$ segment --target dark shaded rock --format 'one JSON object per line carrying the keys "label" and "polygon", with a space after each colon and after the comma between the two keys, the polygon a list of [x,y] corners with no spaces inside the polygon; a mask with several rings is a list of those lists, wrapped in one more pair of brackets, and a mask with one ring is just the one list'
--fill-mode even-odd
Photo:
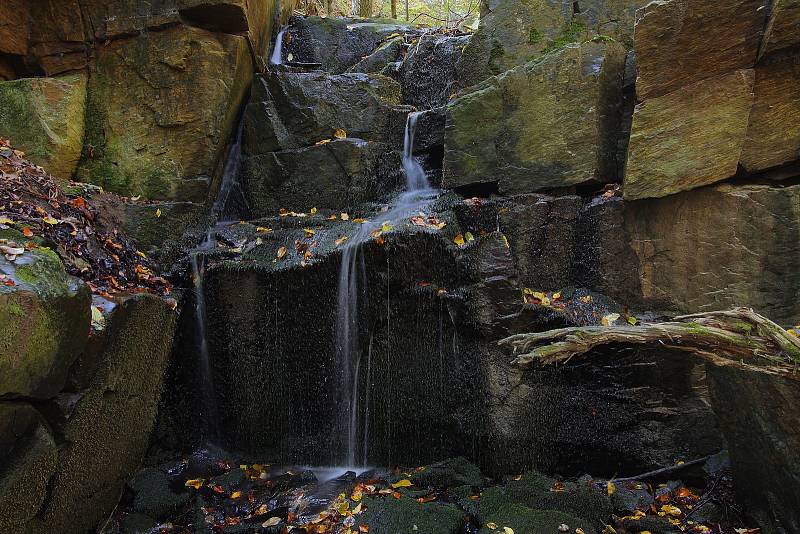
{"label": "dark shaded rock", "polygon": [[0,53],[6,54],[25,55],[28,50],[30,4],[25,0],[9,0],[0,14]]}
{"label": "dark shaded rock", "polygon": [[190,496],[188,492],[177,494],[170,489],[167,475],[159,469],[147,468],[138,472],[128,483],[129,488],[133,491],[134,495],[132,506],[135,512],[154,518],[159,518],[163,517],[189,501]]}
{"label": "dark shaded rock", "polygon": [[632,514],[635,510],[647,511],[650,506],[654,501],[653,495],[649,492],[646,484],[637,482],[627,482],[623,483],[617,483],[615,491],[611,496],[611,502],[615,511],[624,516]]}
{"label": "dark shaded rock", "polygon": [[346,70],[349,73],[381,73],[386,68],[388,64],[395,62],[401,54],[405,41],[401,35],[390,39],[382,43],[370,54],[362,59],[357,63]]}
{"label": "dark shaded rock", "polygon": [[425,466],[424,470],[415,472],[412,476],[411,479],[415,486],[423,487],[442,488],[457,486],[478,487],[483,486],[483,478],[479,468],[462,457],[458,457],[433,464]]}
{"label": "dark shaded rock", "polygon": [[654,534],[678,534],[682,532],[682,530],[676,526],[671,524],[667,519],[655,516],[648,516],[636,521],[636,529],[642,529],[639,531],[648,531]]}
{"label": "dark shaded rock", "polygon": [[682,354],[673,352],[645,353],[621,347],[615,350],[593,356],[592,365],[560,367],[542,367],[523,372],[508,367],[507,355],[493,354],[491,372],[488,377],[491,413],[493,461],[498,465],[484,467],[490,472],[518,472],[530,468],[571,475],[586,472],[634,475],[651,469],[673,465],[677,459],[691,459],[711,454],[721,449],[721,439],[713,414],[709,408],[702,364],[690,361]]}
{"label": "dark shaded rock", "polygon": [[[558,511],[533,509],[519,504],[503,504],[495,509],[490,513],[483,516],[486,520],[484,524],[489,522],[493,523],[501,528],[506,527],[512,528],[513,532],[529,532],[533,533],[558,532],[561,525],[566,524],[572,529],[582,528],[586,532],[590,531],[589,523],[572,515]],[[483,534],[490,534],[498,531],[485,526],[478,533]]]}
{"label": "dark shaded rock", "polygon": [[425,111],[419,114],[417,118],[413,149],[413,153],[416,155],[435,152],[439,154],[440,160],[444,145],[444,135],[446,119],[446,107],[440,107],[434,109]]}
{"label": "dark shaded rock", "polygon": [[284,62],[290,53],[296,63],[320,63],[323,70],[333,73],[342,73],[365,57],[373,53],[380,44],[396,33],[405,33],[411,29],[406,26],[395,24],[385,24],[361,20],[335,17],[304,17],[296,16],[289,19],[290,27],[285,37],[284,48]]}
{"label": "dark shaded rock", "polygon": [[800,405],[800,384],[795,378],[771,375],[757,370],[747,371],[726,367],[708,366],[710,380],[712,401],[727,443],[734,475],[737,498],[745,506],[745,510],[758,520],[765,534],[799,531],[800,527],[800,494],[786,489],[798,487],[800,480],[800,434],[797,427],[796,407]]}
{"label": "dark shaded rock", "polygon": [[129,298],[118,304],[107,320],[105,331],[107,337],[101,363],[85,393],[63,425],[55,428],[63,442],[58,452],[58,464],[48,486],[48,499],[35,518],[29,522],[28,529],[37,532],[63,532],[93,528],[117,502],[121,488],[137,469],[148,443],[173,334],[175,314],[161,298],[143,294]]}
{"label": "dark shaded rock", "polygon": [[406,55],[399,69],[399,76],[402,89],[402,102],[416,107],[421,110],[429,109],[445,105],[450,98],[451,94],[455,93],[456,64],[461,55],[461,51],[468,41],[468,36],[445,36],[434,34],[426,34],[419,37],[417,42]]}
{"label": "dark shaded rock", "polygon": [[122,518],[120,522],[120,528],[123,533],[128,534],[150,534],[154,528],[158,525],[157,521],[146,515],[134,513],[126,513]]}
{"label": "dark shaded rock", "polygon": [[10,262],[5,256],[0,257],[0,271],[16,284],[0,286],[0,382],[0,398],[20,397],[46,399],[56,395],[65,385],[69,369],[86,344],[91,318],[90,308],[91,296],[88,287],[80,280],[66,274],[63,264],[56,253],[47,248],[31,249]]}
{"label": "dark shaded rock", "polygon": [[511,70],[491,79],[449,103],[446,128],[443,185],[448,188],[496,181],[501,194],[517,194],[563,187],[589,182],[612,182],[617,180],[617,158],[616,136],[622,101],[622,82],[625,53],[621,46],[614,42],[571,45],[560,51]]}
{"label": "dark shaded rock", "polygon": [[261,77],[255,82],[253,94],[246,111],[243,147],[245,154],[254,155],[284,149],[310,146],[324,139],[332,139],[337,130],[344,130],[349,137],[385,142],[397,147],[402,146],[402,139],[408,108],[399,107],[400,87],[394,80],[378,74],[351,73],[332,76],[321,73],[303,73],[281,72]]}
{"label": "dark shaded rock", "polygon": [[390,151],[385,144],[368,142],[360,139],[348,138],[335,140],[327,144],[264,154],[245,159],[242,168],[241,184],[249,203],[251,214],[256,217],[274,215],[282,208],[306,213],[312,207],[341,209],[363,202],[383,199],[388,192],[399,189],[404,182],[399,153]]}
{"label": "dark shaded rock", "polygon": [[58,453],[55,441],[34,408],[27,404],[1,402],[0,407],[0,430],[2,434],[0,456],[0,528],[4,532],[25,532],[27,523],[37,515],[48,495],[48,483],[56,468]]}
{"label": "dark shaded rock", "polygon": [[364,513],[356,517],[357,524],[365,524],[369,526],[369,532],[380,534],[399,534],[404,533],[435,534],[456,534],[462,523],[462,511],[455,505],[436,502],[421,504],[412,498],[403,496],[399,499],[389,497],[369,497],[364,499],[366,509]]}
{"label": "dark shaded rock", "polygon": [[636,90],[639,101],[667,94],[707,78],[719,77],[740,69],[748,69],[754,65],[768,10],[766,0],[734,0],[721,4],[714,0],[700,0],[689,5],[679,0],[661,0],[649,4],[636,14],[635,43],[638,71]]}

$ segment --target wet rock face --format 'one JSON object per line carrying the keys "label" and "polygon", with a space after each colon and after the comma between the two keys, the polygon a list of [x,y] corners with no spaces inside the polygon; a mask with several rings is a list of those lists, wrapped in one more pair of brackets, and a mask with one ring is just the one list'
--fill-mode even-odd
{"label": "wet rock face", "polygon": [[53,175],[65,180],[71,178],[82,152],[83,144],[87,76],[82,73],[52,78],[31,78],[0,82],[0,136],[10,138],[35,163],[45,168]]}
{"label": "wet rock face", "polygon": [[365,73],[382,73],[385,68],[390,64],[395,62],[399,59],[405,44],[405,39],[401,36],[397,36],[389,39],[381,44],[370,54],[362,59],[357,63],[347,69],[346,72]]}
{"label": "wet rock face", "polygon": [[461,55],[461,51],[468,41],[468,36],[459,36],[455,37],[434,35],[423,35],[418,38],[417,43],[411,46],[399,69],[399,75],[402,88],[402,102],[414,106],[420,110],[430,109],[445,105],[452,94],[456,92],[455,84],[456,80],[456,65]]}
{"label": "wet rock face", "polygon": [[400,107],[400,86],[392,79],[376,74],[350,73],[332,76],[320,73],[277,72],[257,79],[246,113],[244,145],[245,154],[252,155],[294,148],[309,147],[320,141],[333,138],[337,130],[343,130],[348,137],[388,143],[396,147],[402,146],[402,133],[409,108]]}
{"label": "wet rock face", "polygon": [[624,58],[624,50],[616,43],[588,43],[571,46],[493,78],[449,103],[445,140],[444,187],[455,187],[480,182],[497,182],[500,194],[516,194],[562,187],[588,182],[611,182],[616,180],[616,157],[615,134],[619,119]]}
{"label": "wet rock face", "polygon": [[335,140],[324,145],[274,152],[247,158],[243,163],[241,181],[251,215],[257,217],[273,215],[280,209],[302,212],[318,205],[334,208],[343,209],[358,203],[386,199],[391,192],[402,189],[405,179],[401,170],[400,155],[383,143],[373,143],[360,139],[349,138]]}
{"label": "wet rock face", "polygon": [[795,0],[776,0],[772,5],[772,11],[770,15],[761,46],[760,55],[796,45],[800,40],[798,29],[800,29],[800,4]]}
{"label": "wet rock face", "polygon": [[321,65],[322,70],[336,74],[344,72],[365,57],[373,53],[379,45],[393,34],[408,31],[408,27],[395,24],[383,24],[363,21],[356,19],[308,17],[292,17],[289,22],[290,27],[285,38],[283,60],[287,60],[288,54],[292,54],[292,61],[300,63],[316,63]]}

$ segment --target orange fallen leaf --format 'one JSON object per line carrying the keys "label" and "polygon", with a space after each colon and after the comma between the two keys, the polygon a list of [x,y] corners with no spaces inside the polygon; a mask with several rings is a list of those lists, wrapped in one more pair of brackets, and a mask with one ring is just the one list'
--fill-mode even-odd
{"label": "orange fallen leaf", "polygon": [[27,237],[32,237],[33,235],[33,233],[31,229],[27,226],[24,226],[22,230],[24,236]]}

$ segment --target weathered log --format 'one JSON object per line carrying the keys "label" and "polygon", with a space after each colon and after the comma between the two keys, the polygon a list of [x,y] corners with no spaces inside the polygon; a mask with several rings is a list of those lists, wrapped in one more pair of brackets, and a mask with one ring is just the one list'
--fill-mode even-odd
{"label": "weathered log", "polygon": [[516,356],[512,363],[523,368],[539,363],[546,364],[566,363],[573,357],[584,355],[597,348],[610,345],[651,345],[680,350],[697,356],[718,366],[728,366],[784,376],[800,381],[800,373],[796,373],[800,358],[800,339],[790,334],[777,324],[747,308],[736,308],[731,310],[679,316],[668,322],[644,323],[639,325],[575,327],[511,336],[500,341],[499,345],[510,346]]}

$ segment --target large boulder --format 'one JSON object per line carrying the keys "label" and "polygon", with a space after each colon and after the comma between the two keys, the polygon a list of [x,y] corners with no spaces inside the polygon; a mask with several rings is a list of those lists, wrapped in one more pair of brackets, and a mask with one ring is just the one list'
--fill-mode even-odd
{"label": "large boulder", "polygon": [[[156,2],[146,2],[135,0],[76,0],[82,8],[80,14],[84,19],[88,40],[103,41],[134,36],[145,30],[157,30],[180,23],[177,7],[176,0],[163,0]],[[57,0],[45,0],[51,4],[55,4]]]}
{"label": "large boulder", "polygon": [[532,2],[521,0],[483,0],[481,4],[481,17],[479,27],[465,47],[458,67],[460,87],[466,88],[487,78],[528,62],[571,43],[579,43],[601,35],[606,39],[617,40],[629,48],[632,41],[635,11],[647,0],[590,0],[572,3],[543,0]]}
{"label": "large boulder", "polygon": [[740,163],[749,172],[755,172],[800,159],[800,93],[795,90],[800,74],[800,56],[778,57],[769,56],[755,68],[755,100],[750,115],[746,138],[741,154]]}
{"label": "large boulder", "polygon": [[350,73],[337,75],[318,73],[301,73],[279,72],[258,78],[255,82],[251,102],[247,106],[243,144],[244,152],[251,155],[292,148],[308,147],[322,140],[334,138],[338,130],[344,130],[347,136],[372,141],[382,141],[397,147],[401,147],[404,128],[409,108],[398,106],[400,99],[400,86],[393,79],[377,74]]}
{"label": "large boulder", "polygon": [[142,195],[149,199],[197,201],[205,201],[210,178],[220,172],[227,139],[233,128],[238,107],[252,79],[252,64],[246,38],[175,25],[162,31],[146,32],[133,39],[115,40],[98,49],[96,60],[91,67],[87,101],[87,118],[84,156],[76,175],[79,179],[101,185],[111,191],[131,195]]}
{"label": "large boulder", "polygon": [[391,63],[395,62],[400,56],[404,47],[405,39],[399,35],[383,42],[371,53],[346,70],[346,72],[367,73],[379,73]]}
{"label": "large boulder", "polygon": [[52,397],[64,387],[70,367],[85,346],[90,324],[90,291],[82,281],[67,275],[59,257],[49,249],[34,249],[10,261],[0,256],[0,271],[15,284],[0,286],[0,375],[0,398],[18,397],[44,399]]}
{"label": "large boulder", "polygon": [[411,29],[407,26],[335,17],[324,18],[313,16],[305,17],[295,16],[290,19],[289,28],[284,38],[283,59],[286,60],[291,53],[294,62],[320,64],[322,70],[334,73],[342,73],[375,51],[381,43],[398,33],[405,33]]}
{"label": "large boulder", "polygon": [[766,0],[733,0],[723,3],[713,0],[701,0],[688,3],[681,0],[657,0],[646,5],[637,15],[635,31],[635,45],[638,74],[636,89],[639,100],[661,96],[704,79],[718,77],[740,69],[746,69],[754,66],[768,9]]}
{"label": "large boulder", "polygon": [[390,149],[387,145],[353,138],[338,139],[322,145],[268,153],[247,158],[243,162],[240,180],[252,217],[274,215],[282,208],[303,213],[313,207],[343,209],[361,202],[384,200],[389,193],[400,189],[404,181],[399,153]]}
{"label": "large boulder", "polygon": [[61,439],[55,471],[48,484],[48,500],[26,527],[28,532],[78,532],[93,528],[117,503],[120,490],[138,468],[149,441],[149,434],[155,419],[164,373],[170,352],[175,323],[175,314],[166,302],[155,296],[144,294],[128,298],[117,304],[105,321],[105,330],[94,335],[102,336],[93,345],[97,351],[97,367],[89,381],[88,388],[79,392],[78,399],[59,417],[51,415],[50,420]]}
{"label": "large boulder", "polygon": [[54,76],[83,68],[87,65],[88,57],[87,41],[91,40],[85,30],[83,14],[79,0],[44,0],[30,3],[30,32],[28,54],[24,62],[33,73],[43,73],[47,76]]}
{"label": "large boulder", "polygon": [[24,56],[28,50],[29,27],[30,21],[29,17],[30,7],[28,0],[9,0],[0,14],[0,53]]}
{"label": "large boulder", "polygon": [[611,182],[617,180],[616,153],[616,136],[622,100],[622,84],[625,54],[622,46],[612,42],[573,45],[492,78],[449,103],[446,128],[443,185],[448,188],[478,183],[497,182],[500,193],[509,194],[532,192],[591,182]]}
{"label": "large boulder", "polygon": [[24,151],[30,160],[46,169],[55,176],[66,180],[72,177],[79,160],[83,146],[84,124],[84,112],[86,97],[87,74],[81,73],[53,78],[33,78],[8,81],[0,83],[0,136],[8,138],[20,149]]}
{"label": "large boulder", "polygon": [[712,78],[707,78],[659,97],[652,97],[637,105],[634,114],[624,181],[624,195],[627,200],[664,196],[716,182],[732,177],[736,172],[748,127],[748,121],[753,101],[754,74],[752,69],[736,71]]}

